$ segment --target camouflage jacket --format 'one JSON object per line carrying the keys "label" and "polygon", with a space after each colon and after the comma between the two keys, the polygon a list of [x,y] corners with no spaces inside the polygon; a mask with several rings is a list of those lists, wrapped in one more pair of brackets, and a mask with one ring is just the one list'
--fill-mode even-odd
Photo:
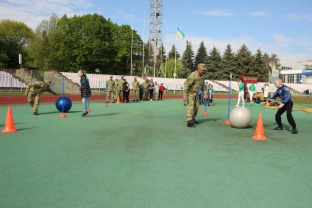
{"label": "camouflage jacket", "polygon": [[115,83],[114,80],[110,80],[110,78],[107,82],[107,85],[108,91],[113,91],[115,87]]}
{"label": "camouflage jacket", "polygon": [[150,83],[145,81],[142,83],[142,86],[144,91],[148,91]]}
{"label": "camouflage jacket", "polygon": [[133,81],[132,84],[133,90],[138,90],[140,85],[141,84],[137,81]]}
{"label": "camouflage jacket", "polygon": [[120,90],[120,86],[119,81],[115,81],[115,89],[114,87],[115,92],[119,92]]}
{"label": "camouflage jacket", "polygon": [[199,75],[197,71],[194,71],[188,76],[186,82],[185,80],[184,85],[183,96],[187,96],[189,94],[197,94],[199,90],[203,90],[201,91],[206,92],[206,87],[204,81],[204,79]]}
{"label": "camouflage jacket", "polygon": [[122,90],[123,86],[123,83],[126,82],[122,79],[120,79],[118,83],[119,83],[119,90]]}
{"label": "camouflage jacket", "polygon": [[52,90],[51,90],[49,86],[45,87],[44,84],[44,82],[39,81],[35,81],[37,82],[34,82],[28,85],[26,89],[26,94],[30,94],[28,93],[35,94],[40,94],[44,92],[48,92],[55,95],[57,94]]}

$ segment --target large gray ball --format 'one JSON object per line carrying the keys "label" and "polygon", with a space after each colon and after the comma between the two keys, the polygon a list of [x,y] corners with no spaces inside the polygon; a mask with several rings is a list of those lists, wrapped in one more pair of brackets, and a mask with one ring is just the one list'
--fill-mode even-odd
{"label": "large gray ball", "polygon": [[230,117],[231,126],[237,128],[247,128],[251,121],[251,112],[245,107],[235,107],[231,112],[229,117]]}

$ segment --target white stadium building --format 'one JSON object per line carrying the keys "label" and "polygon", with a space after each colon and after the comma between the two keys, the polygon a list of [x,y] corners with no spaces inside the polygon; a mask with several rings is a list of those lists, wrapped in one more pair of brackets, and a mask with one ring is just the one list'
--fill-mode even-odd
{"label": "white stadium building", "polygon": [[286,60],[280,60],[280,71],[281,77],[284,83],[292,83],[296,84],[297,83],[308,84],[312,84],[312,67],[307,67],[300,63],[294,61]]}

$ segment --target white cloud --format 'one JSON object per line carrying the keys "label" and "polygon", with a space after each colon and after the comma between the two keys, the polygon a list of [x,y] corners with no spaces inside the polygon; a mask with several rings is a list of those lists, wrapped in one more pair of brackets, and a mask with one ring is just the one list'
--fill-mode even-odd
{"label": "white cloud", "polygon": [[269,14],[265,12],[249,12],[248,14],[251,16],[266,16]]}
{"label": "white cloud", "polygon": [[65,14],[69,17],[73,16],[74,14],[79,15],[86,13],[86,10],[92,6],[92,3],[87,0],[48,0],[44,1],[34,0],[7,0],[3,2],[0,2],[0,19],[7,19],[24,22],[26,24],[31,28],[35,29],[40,22],[47,19],[54,13],[61,17]]}
{"label": "white cloud", "polygon": [[287,16],[289,17],[288,18],[292,20],[303,20],[312,21],[312,14],[292,14]]}
{"label": "white cloud", "polygon": [[[228,44],[230,44],[232,48],[233,52],[237,52],[240,47],[245,44],[254,55],[259,47],[262,53],[272,54],[277,54],[278,58],[283,59],[296,61],[300,62],[302,61],[306,61],[311,59],[311,53],[298,53],[292,50],[289,43],[294,42],[292,38],[288,38],[282,35],[276,35],[272,38],[276,42],[271,44],[267,43],[262,43],[256,40],[252,37],[247,36],[243,36],[235,37],[231,39],[218,39],[211,37],[207,36],[203,37],[189,36],[185,39],[192,43],[192,48],[194,52],[194,55],[196,55],[198,49],[201,41],[203,40],[208,53],[211,51],[214,46],[218,49],[222,56]],[[186,41],[183,41],[174,35],[171,35],[163,38],[165,48],[167,53],[171,50],[173,43],[177,48],[178,51],[182,57],[182,55],[186,47]],[[297,44],[309,43],[309,41],[305,39],[298,42]]]}
{"label": "white cloud", "polygon": [[232,16],[233,14],[228,12],[224,10],[213,10],[215,11],[210,11],[200,12],[205,15],[216,16]]}
{"label": "white cloud", "polygon": [[[307,38],[303,38],[305,39],[299,39],[295,41],[296,44],[305,48],[311,51],[312,51],[312,40]],[[311,56],[312,58],[312,55]]]}
{"label": "white cloud", "polygon": [[133,15],[131,14],[127,14],[122,10],[118,10],[116,15],[113,16],[113,18],[117,18],[126,20],[130,20],[131,22]]}
{"label": "white cloud", "polygon": [[284,47],[286,47],[290,45],[293,41],[293,39],[291,38],[285,37],[285,36],[280,34],[276,34],[275,36],[274,34],[274,38],[275,42]]}

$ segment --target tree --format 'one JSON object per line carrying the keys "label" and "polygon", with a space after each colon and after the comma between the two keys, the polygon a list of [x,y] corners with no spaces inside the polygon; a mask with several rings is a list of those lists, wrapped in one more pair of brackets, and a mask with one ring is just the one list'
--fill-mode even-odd
{"label": "tree", "polygon": [[226,80],[230,79],[230,73],[234,72],[235,70],[235,53],[233,52],[230,44],[228,44],[224,52],[222,57],[220,73],[218,79],[222,80]]}
{"label": "tree", "polygon": [[207,58],[208,56],[206,48],[203,41],[201,42],[196,55],[195,60],[195,65],[194,63],[195,68],[196,68],[198,64],[207,62]]}
{"label": "tree", "polygon": [[268,73],[268,77],[267,81],[270,82],[272,74],[272,70],[273,68],[277,69],[281,68],[280,67],[279,59],[278,59],[276,54],[271,54],[271,56],[270,56],[266,53],[264,53],[263,58],[265,65],[265,69]]}
{"label": "tree", "polygon": [[27,51],[32,61],[31,65],[36,68],[38,68],[41,70],[45,70],[58,69],[63,67],[59,64],[59,60],[57,56],[56,50],[54,49],[55,45],[58,41],[55,36],[57,29],[57,24],[60,18],[54,13],[49,20],[44,20],[36,27],[35,33],[33,37],[30,41]]}
{"label": "tree", "polygon": [[175,73],[177,74],[176,78],[181,78],[182,76],[182,65],[179,59],[178,61],[177,59],[176,64],[176,71],[174,70],[175,66],[175,60],[173,59],[168,59],[167,64],[166,73],[166,77],[169,78],[174,78],[173,74]]}
{"label": "tree", "polygon": [[221,71],[221,57],[220,52],[216,49],[215,45],[212,50],[209,53],[207,60],[205,64],[206,64],[207,70],[206,74],[204,76],[205,79],[219,79],[219,78]]}
{"label": "tree", "polygon": [[236,64],[236,68],[233,74],[233,79],[238,79],[239,75],[244,74],[248,74],[253,71],[252,67],[253,59],[251,51],[249,50],[247,46],[243,44],[239,50],[237,52],[235,60]]}
{"label": "tree", "polygon": [[183,54],[181,59],[182,67],[182,72],[181,76],[184,78],[186,78],[194,69],[194,54],[191,43],[192,42],[186,41],[186,48]]}
{"label": "tree", "polygon": [[[106,20],[103,16],[97,14],[89,15],[77,16],[68,19],[65,14],[59,21],[57,31],[57,39],[59,40],[56,44],[56,51],[64,70],[69,71],[75,71],[78,69],[84,69],[88,72],[93,72],[95,68],[100,68],[102,73],[115,74],[130,74],[132,69],[131,62],[131,56],[133,65],[137,66],[142,63],[142,51],[143,43],[139,35],[128,25],[119,26],[111,22],[110,19]],[[132,41],[132,32],[133,34],[133,44]],[[132,47],[132,55],[131,52],[131,45]]]}
{"label": "tree", "polygon": [[29,40],[33,35],[34,33],[32,29],[28,27],[25,23],[9,20],[1,20],[0,23],[0,63],[2,67],[13,68],[17,68],[19,65],[18,58],[18,54],[23,54],[23,65],[27,65],[27,57],[26,48],[29,42]]}
{"label": "tree", "polygon": [[177,60],[180,59],[180,55],[177,50],[175,46],[176,45],[172,45],[172,47],[168,55],[168,58],[171,59],[175,59],[176,57]]}
{"label": "tree", "polygon": [[254,71],[258,76],[258,81],[262,82],[266,82],[268,79],[268,71],[267,71],[265,62],[264,58],[260,49],[258,48],[257,52],[254,56],[254,60],[253,67]]}

